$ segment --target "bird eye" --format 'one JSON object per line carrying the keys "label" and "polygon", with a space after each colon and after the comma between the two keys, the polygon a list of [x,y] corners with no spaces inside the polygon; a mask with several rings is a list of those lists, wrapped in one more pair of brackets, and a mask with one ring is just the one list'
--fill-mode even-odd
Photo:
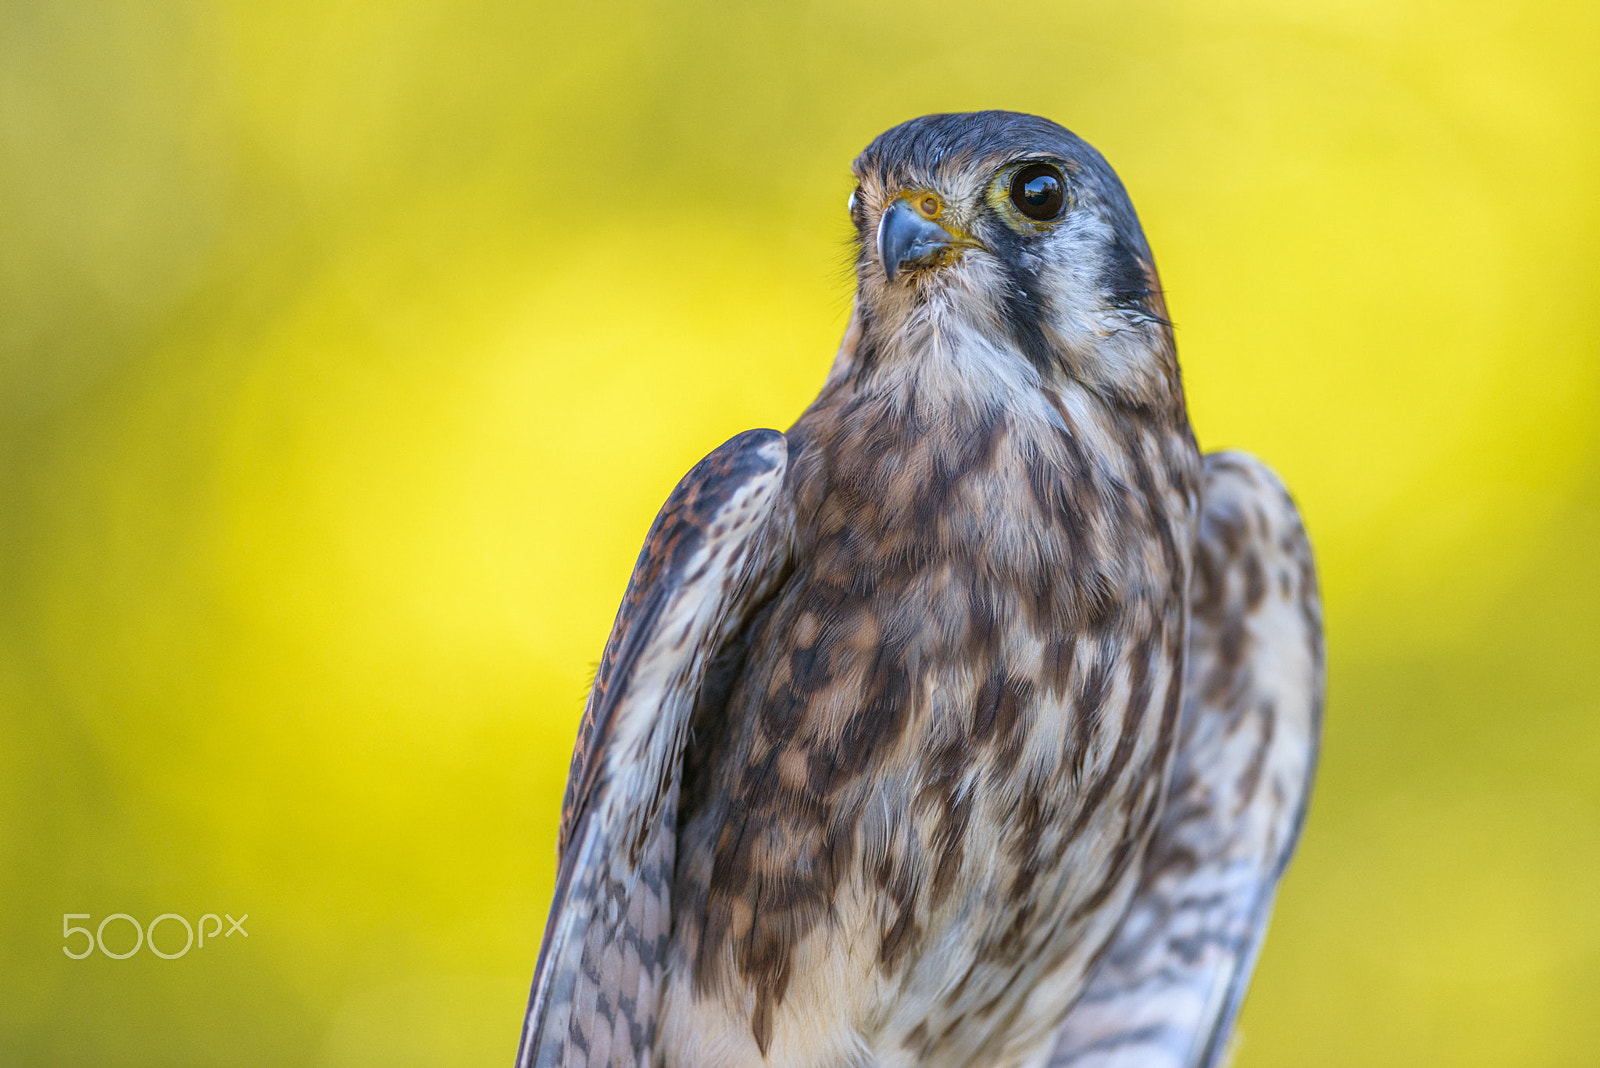
{"label": "bird eye", "polygon": [[1018,170],[1011,180],[1010,197],[1015,207],[1029,218],[1038,221],[1051,221],[1062,213],[1066,198],[1065,181],[1059,169],[1048,163],[1035,163]]}

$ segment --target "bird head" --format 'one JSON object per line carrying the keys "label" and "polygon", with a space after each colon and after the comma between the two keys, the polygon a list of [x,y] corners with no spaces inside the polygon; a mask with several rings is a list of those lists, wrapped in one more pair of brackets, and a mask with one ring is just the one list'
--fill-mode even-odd
{"label": "bird head", "polygon": [[876,138],[854,162],[856,185],[848,206],[858,237],[856,309],[849,365],[864,374],[943,358],[957,373],[1050,383],[1068,377],[1119,402],[1167,408],[1182,403],[1173,342],[1155,265],[1132,204],[1113,170],[1095,149],[1061,126],[1042,118],[1008,111],[928,115],[896,126]]}

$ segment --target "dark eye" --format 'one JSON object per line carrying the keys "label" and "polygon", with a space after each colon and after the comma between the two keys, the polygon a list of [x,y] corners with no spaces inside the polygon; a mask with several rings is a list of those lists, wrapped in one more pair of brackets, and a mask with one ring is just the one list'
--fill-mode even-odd
{"label": "dark eye", "polygon": [[1035,163],[1022,168],[1013,177],[1010,188],[1010,197],[1016,208],[1029,218],[1038,221],[1051,221],[1062,213],[1066,198],[1065,180],[1058,168],[1048,163]]}

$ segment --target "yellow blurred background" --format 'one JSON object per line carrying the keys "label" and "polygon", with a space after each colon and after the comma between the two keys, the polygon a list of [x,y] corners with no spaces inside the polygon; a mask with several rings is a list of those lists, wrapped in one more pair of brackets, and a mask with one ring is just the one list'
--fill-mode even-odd
{"label": "yellow blurred background", "polygon": [[[1243,1017],[1237,1065],[1600,1065],[1600,256],[1600,5],[1402,0],[1161,0],[1113,4],[591,3],[8,1],[0,6],[0,1062],[9,1065],[508,1065],[552,887],[555,818],[581,699],[645,528],[680,473],[734,431],[789,423],[818,387],[848,312],[848,162],[881,129],[922,112],[1004,106],[1054,117],[1104,150],[1129,187],[1161,264],[1202,445],[1247,447],[1273,462],[1297,492],[1322,559],[1331,659],[1326,749],[1312,814]],[[174,959],[63,955],[62,915],[249,913],[246,931]],[[120,953],[133,933],[119,920],[103,936]]]}

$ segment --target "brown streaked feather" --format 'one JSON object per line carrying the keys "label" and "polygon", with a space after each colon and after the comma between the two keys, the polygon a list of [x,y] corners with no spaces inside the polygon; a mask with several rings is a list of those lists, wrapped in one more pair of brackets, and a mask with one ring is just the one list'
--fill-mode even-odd
{"label": "brown streaked feather", "polygon": [[1206,456],[1200,536],[1196,550],[1185,702],[1167,807],[1149,850],[1141,884],[1118,934],[1098,966],[1088,990],[1059,1030],[1049,1068],[1210,1068],[1220,1063],[1267,925],[1277,884],[1297,842],[1312,784],[1321,729],[1324,659],[1320,601],[1311,548],[1293,503],[1275,476],[1256,459],[1236,452]]}
{"label": "brown streaked feather", "polygon": [[[837,378],[790,432],[794,566],[752,628],[716,741],[687,778],[673,896],[674,922],[661,1054],[669,1066],[920,1063],[930,1065],[1020,1064],[1044,1046],[1128,901],[1156,818],[1179,713],[1188,574],[1201,462],[1185,423],[1131,423],[1117,407],[1069,383],[1057,400],[1043,389],[922,419],[895,391]],[[947,369],[931,359],[921,366],[921,386]]]}
{"label": "brown streaked feather", "polygon": [[787,461],[787,442],[777,430],[757,430],[738,435],[705,458],[677,485],[650,530],[614,625],[579,731],[564,806],[557,887],[540,954],[517,1060],[518,1068],[629,1068],[650,1063],[668,936],[677,808],[685,735],[708,665],[779,577],[785,540],[776,517]]}

